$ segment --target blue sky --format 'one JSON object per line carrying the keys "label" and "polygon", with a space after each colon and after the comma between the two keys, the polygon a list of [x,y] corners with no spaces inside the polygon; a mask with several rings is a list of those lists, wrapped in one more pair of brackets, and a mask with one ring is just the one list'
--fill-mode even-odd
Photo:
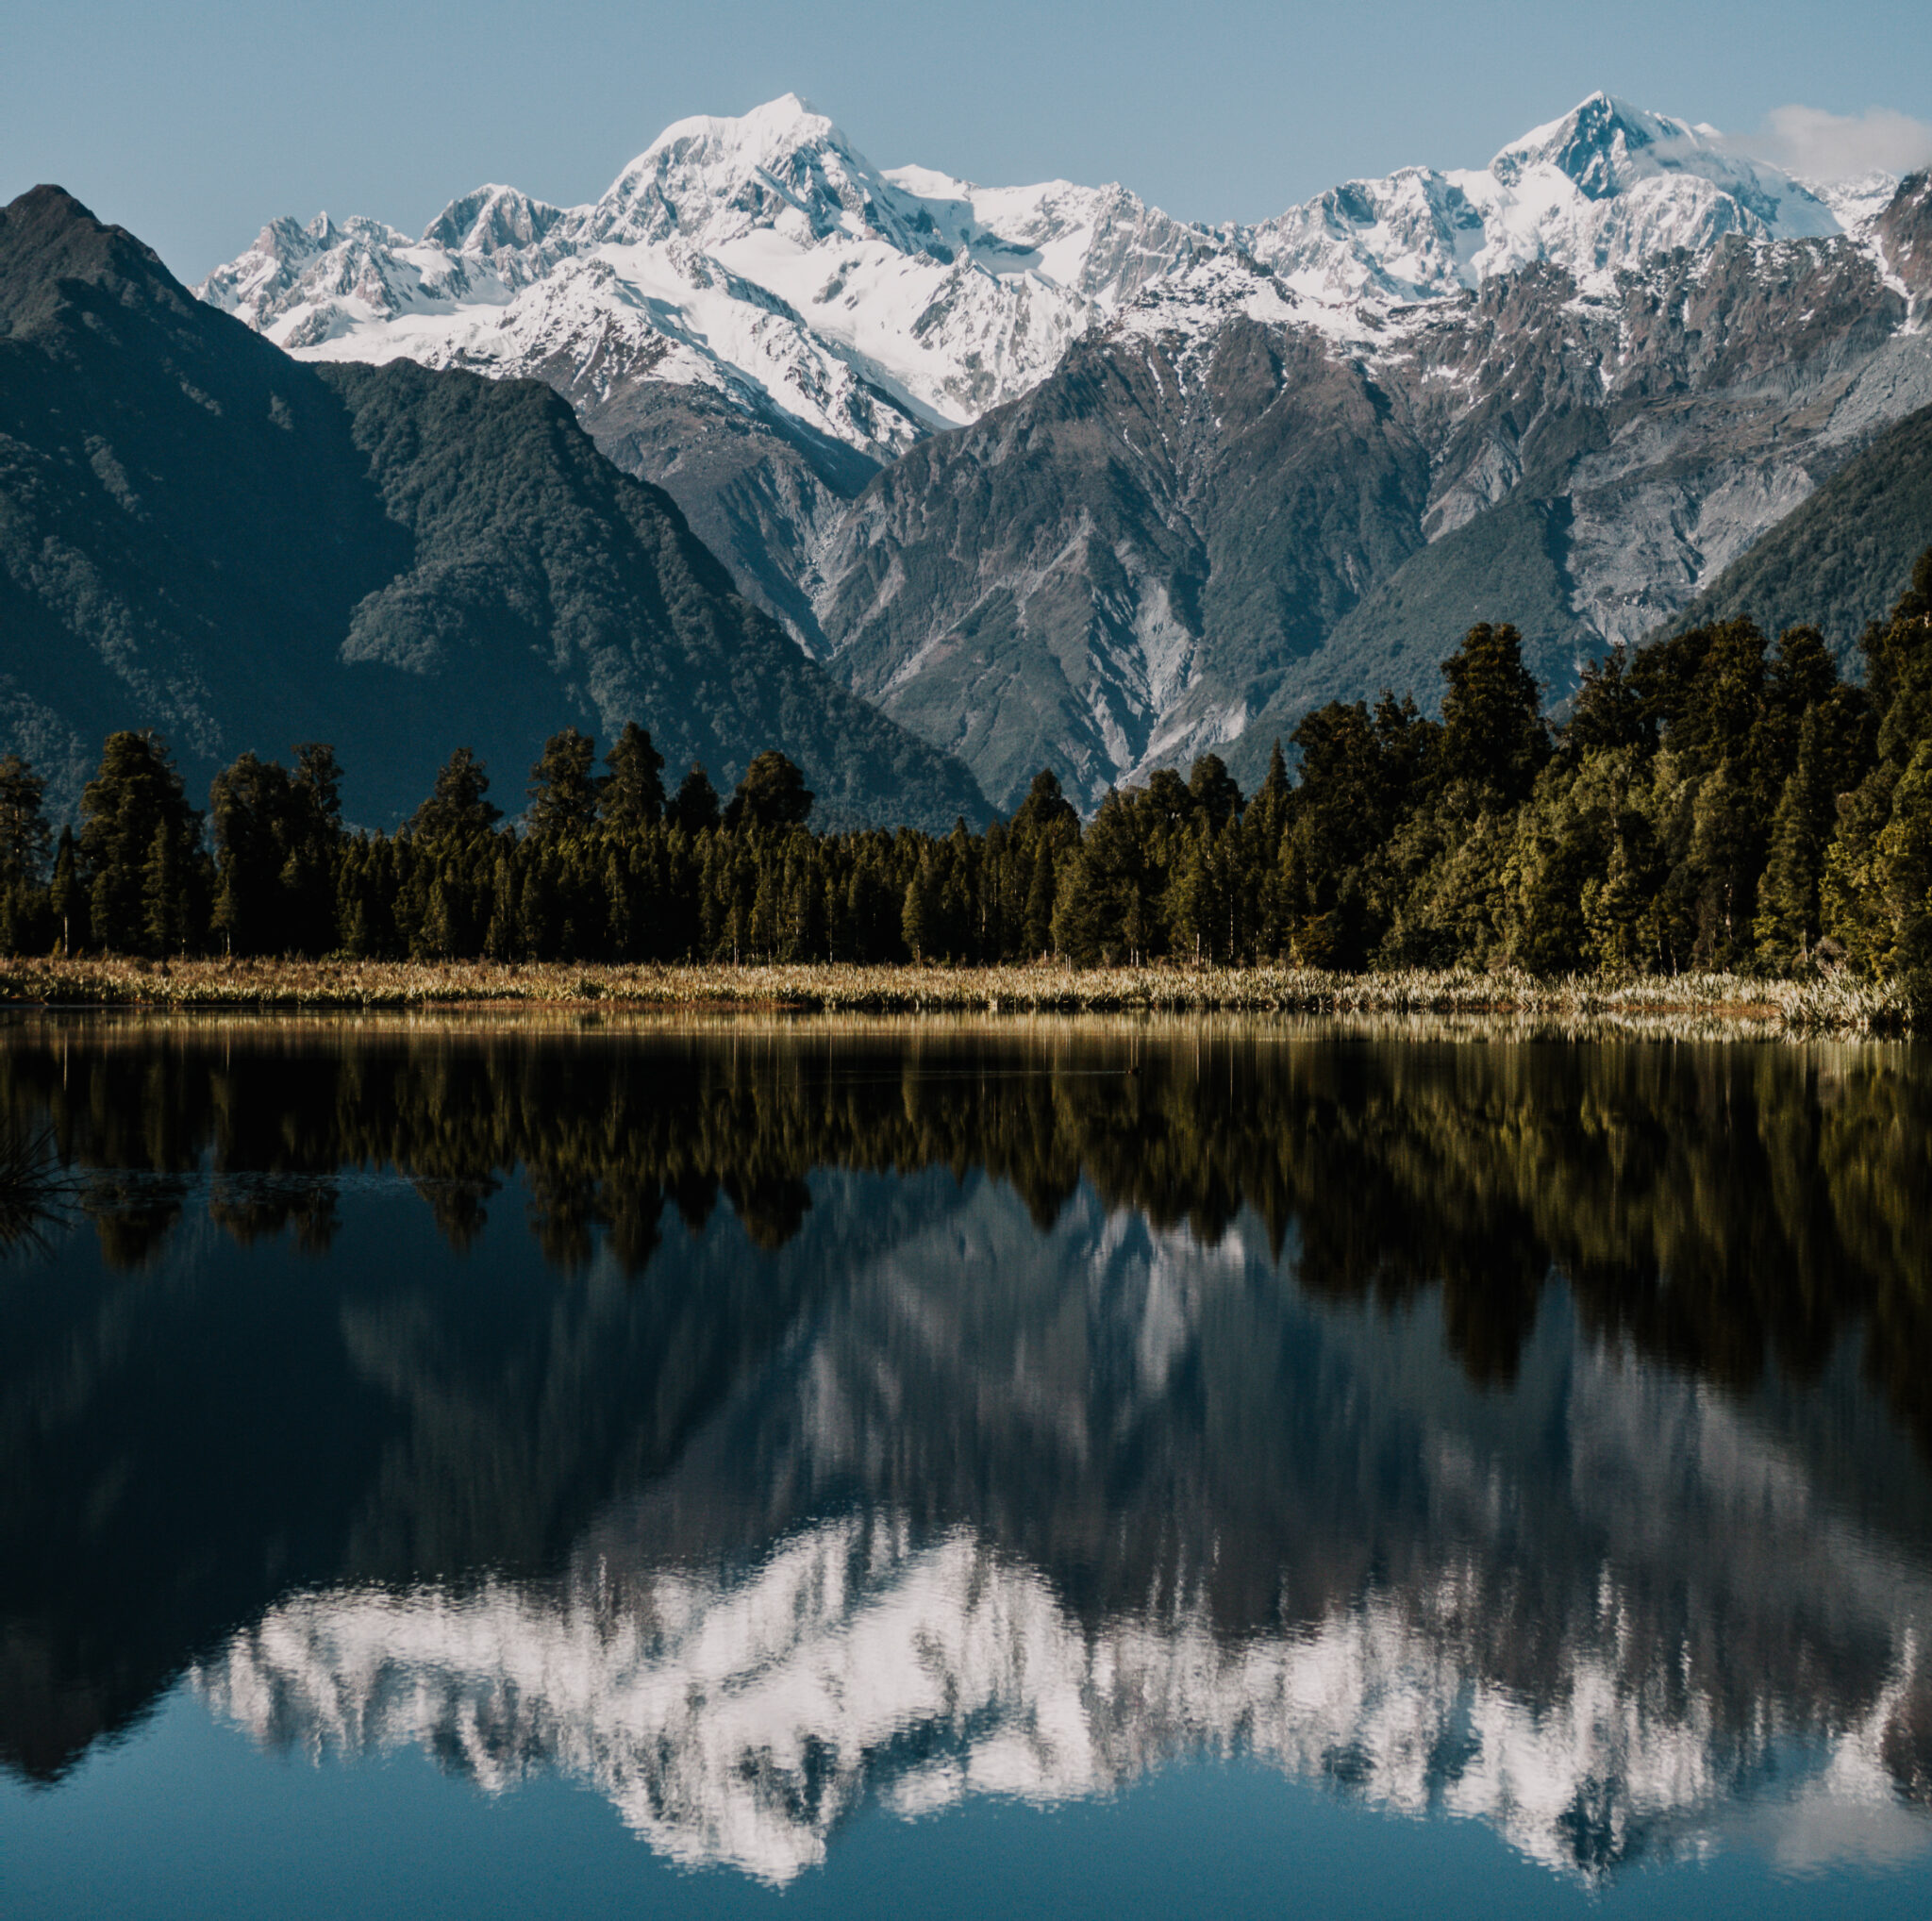
{"label": "blue sky", "polygon": [[1118,179],[1184,219],[1260,218],[1339,180],[1412,162],[1479,166],[1506,141],[1602,86],[1659,110],[1714,123],[1779,157],[1842,171],[1866,159],[1912,165],[1932,158],[1924,0],[1756,0],[1752,6],[1636,0],[1596,9],[1510,3],[1456,8],[1386,0],[1352,7],[1203,0],[1191,5],[843,0],[719,0],[713,5],[569,0],[540,8],[496,0],[344,0],[299,10],[221,0],[0,0],[0,201],[50,178],[147,240],[187,278],[237,253],[274,214],[370,213],[417,232],[450,197],[486,180],[503,180],[561,204],[591,198],[668,122],[692,112],[734,112],[790,90],[808,95],[879,165],[917,161],[988,182]]}

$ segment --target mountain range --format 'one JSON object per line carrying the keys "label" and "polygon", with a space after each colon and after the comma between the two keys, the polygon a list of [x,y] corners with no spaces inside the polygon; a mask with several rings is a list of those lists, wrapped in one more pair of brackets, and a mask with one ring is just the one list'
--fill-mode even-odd
{"label": "mountain range", "polygon": [[[1513,619],[1553,703],[1592,656],[1668,624],[1880,432],[1932,401],[1932,195],[1925,176],[1807,184],[1738,153],[1722,135],[1598,93],[1469,172],[1414,168],[1341,186],[1255,226],[1182,224],[1118,186],[987,189],[919,167],[875,168],[831,121],[791,95],[741,116],[677,122],[591,204],[565,210],[495,185],[454,200],[417,240],[371,219],[277,221],[196,291],[308,361],[402,360],[541,380],[561,393],[614,463],[665,489],[736,577],[834,677],[971,769],[995,805],[1010,805],[1044,764],[1088,807],[1110,785],[1213,746],[1245,769],[1314,702],[1394,686],[1433,703],[1436,663],[1474,618]],[[1932,528],[1914,525],[1867,570],[1895,593]],[[1807,608],[1846,645],[1875,603]]]}
{"label": "mountain range", "polygon": [[1439,662],[1475,619],[1513,620],[1553,707],[1593,656],[1715,610],[1820,624],[1841,654],[1900,589],[1932,533],[1932,178],[1807,184],[1737,153],[1720,134],[1596,94],[1475,169],[1354,181],[1255,226],[1182,224],[1116,186],[988,189],[915,167],[881,171],[801,100],[673,125],[589,206],[561,209],[496,185],[454,200],[417,240],[371,219],[279,221],[190,294],[146,247],[52,188],[22,196],[0,220],[0,745],[30,756],[70,812],[106,729],[159,727],[195,786],[234,754],[329,738],[349,768],[352,818],[394,825],[458,743],[483,754],[509,808],[547,732],[649,725],[677,773],[694,758],[727,783],[766,745],[801,762],[826,821],[945,825],[1012,806],[1042,765],[1088,810],[1112,786],[1214,748],[1248,781],[1311,705],[1394,689],[1436,704]]}

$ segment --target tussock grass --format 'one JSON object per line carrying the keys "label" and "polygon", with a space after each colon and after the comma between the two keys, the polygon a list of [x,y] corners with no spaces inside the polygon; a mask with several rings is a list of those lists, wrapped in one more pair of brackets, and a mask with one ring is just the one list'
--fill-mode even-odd
{"label": "tussock grass", "polygon": [[954,968],[827,964],[617,965],[209,960],[158,963],[110,958],[0,961],[0,1004],[177,1009],[420,1009],[465,1006],[578,1006],[692,1011],[743,1009],[827,1012],[1269,1012],[1350,1016],[1494,1017],[1569,1027],[1707,1026],[1759,1033],[1900,1035],[1913,1031],[1913,997],[1898,983],[1861,981],[1840,972],[1784,981],[1722,974],[1540,978],[1518,972],[1407,970],[1350,976],[1286,966],[1230,968],[1167,966],[1078,968],[1056,963]]}

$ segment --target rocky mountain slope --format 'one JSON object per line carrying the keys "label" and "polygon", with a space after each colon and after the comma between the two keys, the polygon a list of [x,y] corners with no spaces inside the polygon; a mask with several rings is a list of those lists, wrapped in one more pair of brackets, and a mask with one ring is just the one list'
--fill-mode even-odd
{"label": "rocky mountain slope", "polygon": [[1341,187],[1257,226],[1185,227],[1116,189],[983,190],[915,169],[875,170],[831,124],[791,98],[744,117],[674,125],[591,206],[559,212],[497,188],[455,202],[418,242],[372,222],[278,223],[200,291],[307,358],[418,359],[539,376],[564,392],[614,460],[667,487],[742,583],[845,682],[965,761],[1003,805],[1045,763],[1086,803],[1149,766],[1216,745],[1245,768],[1314,700],[1393,685],[1433,699],[1436,663],[1473,618],[1514,618],[1554,700],[1569,690],[1584,659],[1665,622],[1879,430],[1932,398],[1932,218],[1924,179],[1812,187],[1735,153],[1718,133],[1597,94],[1471,172],[1417,169]]}
{"label": "rocky mountain slope", "polygon": [[1773,634],[1798,624],[1817,625],[1839,654],[1849,654],[1869,623],[1895,599],[1911,575],[1913,561],[1932,540],[1932,409],[1927,407],[1890,428],[1718,577],[1679,617],[1677,625],[1740,617],[1754,618]]}
{"label": "rocky mountain slope", "polygon": [[388,826],[424,797],[442,759],[459,743],[481,753],[512,813],[545,734],[573,723],[608,738],[629,718],[649,726],[676,768],[697,756],[725,781],[771,744],[800,760],[828,812],[944,825],[983,806],[969,774],[856,700],[803,656],[771,619],[744,602],[664,494],[612,469],[547,387],[421,368],[308,367],[186,292],[149,250],[55,189],[37,189],[0,213],[0,739],[49,775],[58,806],[71,808],[107,730],[142,725],[163,730],[195,790],[243,748],[281,756],[299,739],[331,740],[347,770],[351,817]]}

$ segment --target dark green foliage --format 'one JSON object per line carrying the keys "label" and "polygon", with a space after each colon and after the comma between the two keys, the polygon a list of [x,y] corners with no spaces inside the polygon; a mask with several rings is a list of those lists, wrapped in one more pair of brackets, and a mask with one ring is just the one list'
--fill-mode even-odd
{"label": "dark green foliage", "polygon": [[1513,626],[1480,624],[1470,629],[1460,648],[1441,669],[1449,686],[1442,702],[1442,731],[1438,747],[1437,772],[1442,780],[1466,780],[1484,796],[1509,806],[1525,797],[1550,750],[1537,681],[1522,661],[1521,635]]}
{"label": "dark green foliage", "polygon": [[717,794],[703,766],[694,762],[683,779],[668,811],[669,820],[687,833],[693,835],[719,825],[720,811]]}
{"label": "dark green foliage", "polygon": [[665,758],[656,750],[649,733],[633,721],[626,722],[620,737],[605,759],[608,773],[601,787],[600,811],[606,825],[622,833],[654,826],[662,818],[665,798],[661,777]]}
{"label": "dark green foliage", "polygon": [[527,791],[528,804],[525,817],[525,830],[533,839],[585,830],[599,817],[603,781],[591,773],[595,759],[594,741],[574,727],[549,738],[531,774],[532,784]]}
{"label": "dark green foliage", "polygon": [[768,750],[756,756],[724,814],[724,824],[728,827],[779,827],[804,825],[810,812],[814,797],[798,767],[778,751]]}
{"label": "dark green foliage", "polygon": [[211,929],[215,942],[228,952],[245,954],[317,953],[334,945],[336,862],[341,833],[340,770],[330,746],[313,743],[298,748],[294,774],[248,753],[217,776],[210,789],[210,824],[218,854]]}
{"label": "dark green foliage", "polygon": [[78,854],[79,875],[87,893],[92,942],[110,953],[162,956],[198,946],[207,928],[208,861],[200,847],[201,819],[187,804],[181,778],[157,736],[125,731],[108,736],[99,771],[84,791]]}
{"label": "dark green foliage", "polygon": [[502,810],[486,799],[490,783],[486,768],[468,746],[457,748],[438,775],[433,791],[408,822],[410,834],[422,840],[452,840],[487,831],[501,816]]}

